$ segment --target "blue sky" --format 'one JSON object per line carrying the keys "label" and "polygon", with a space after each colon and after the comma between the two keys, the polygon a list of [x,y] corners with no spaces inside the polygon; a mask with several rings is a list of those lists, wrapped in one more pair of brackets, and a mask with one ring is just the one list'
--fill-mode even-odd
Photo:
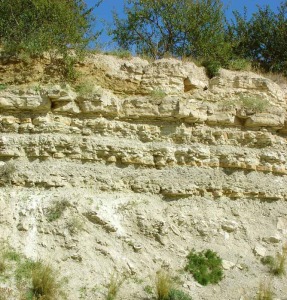
{"label": "blue sky", "polygon": [[[227,15],[232,17],[232,11],[237,10],[241,12],[243,11],[244,6],[246,6],[248,11],[250,14],[256,10],[257,5],[263,6],[268,5],[274,10],[279,6],[282,1],[280,0],[260,0],[262,1],[256,0],[223,0],[223,2],[227,8]],[[103,0],[102,4],[97,8],[96,8],[95,12],[98,18],[98,20],[102,20],[106,23],[112,23],[112,11],[115,10],[121,15],[123,11],[124,0]],[[102,43],[104,48],[108,49],[113,46],[109,45],[110,37],[105,33],[100,37],[99,42]],[[86,0],[87,6],[92,6],[95,2],[95,0]]]}

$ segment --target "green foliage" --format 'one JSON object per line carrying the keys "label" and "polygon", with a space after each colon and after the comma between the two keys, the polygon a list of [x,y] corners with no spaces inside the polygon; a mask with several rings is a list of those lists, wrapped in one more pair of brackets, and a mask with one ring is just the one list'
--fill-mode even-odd
{"label": "green foliage", "polygon": [[32,285],[30,290],[35,300],[39,299],[52,300],[59,299],[64,296],[63,287],[63,280],[59,280],[59,277],[56,271],[49,266],[40,262],[36,264],[32,271],[31,277]]}
{"label": "green foliage", "polygon": [[26,259],[18,265],[15,271],[15,278],[18,282],[21,281],[31,278],[32,270],[36,267],[39,262],[35,262],[29,259]]}
{"label": "green foliage", "polygon": [[94,86],[95,86],[93,82],[89,81],[84,81],[75,86],[75,90],[80,96],[84,97],[88,97],[92,95],[94,91]]}
{"label": "green foliage", "polygon": [[6,89],[8,87],[4,84],[0,84],[0,91],[2,91]]}
{"label": "green foliage", "polygon": [[148,295],[152,295],[153,293],[153,289],[150,285],[146,285],[144,288],[144,290]]}
{"label": "green foliage", "polygon": [[261,112],[265,110],[268,107],[269,103],[266,99],[263,99],[257,96],[249,96],[241,95],[240,98],[239,102],[241,106],[254,111],[257,112]]}
{"label": "green foliage", "polygon": [[124,277],[123,275],[122,277],[117,274],[113,273],[110,278],[110,280],[107,286],[108,290],[107,289],[107,294],[105,298],[107,300],[115,300],[117,297],[119,291],[121,287],[126,279],[125,275]]}
{"label": "green foliage", "polygon": [[196,253],[195,250],[192,250],[187,257],[188,261],[187,266],[186,264],[185,270],[193,274],[194,279],[198,282],[203,285],[211,284],[215,284],[219,282],[223,277],[223,273],[222,260],[216,253],[209,249]]}
{"label": "green foliage", "polygon": [[4,251],[3,256],[3,258],[11,261],[19,262],[21,258],[20,254],[14,250],[13,249],[9,249],[6,251]]}
{"label": "green foliage", "polygon": [[221,63],[219,61],[213,60],[212,61],[208,60],[209,61],[205,61],[201,64],[205,67],[207,76],[210,78],[212,78],[219,75],[219,71],[221,66]]}
{"label": "green foliage", "polygon": [[168,300],[192,300],[192,298],[187,294],[180,290],[176,289],[171,289],[171,291],[169,293]]}
{"label": "green foliage", "polygon": [[166,95],[166,94],[163,90],[159,89],[158,89],[151,91],[149,95],[154,99],[157,100],[163,99]]}
{"label": "green foliage", "polygon": [[70,207],[70,202],[64,199],[63,200],[54,202],[47,210],[46,213],[47,220],[50,222],[52,222],[60,218],[65,210],[69,207]]}
{"label": "green foliage", "polygon": [[122,49],[131,50],[135,49],[137,54],[145,55],[155,58],[162,58],[167,54],[178,57],[189,56],[196,58],[212,58],[220,60],[225,60],[229,55],[229,47],[225,41],[224,32],[224,19],[223,6],[221,0],[203,0],[199,1],[181,0],[130,0],[126,1],[125,10],[126,18],[122,19],[114,12],[114,27],[110,32],[114,40]]}
{"label": "green foliage", "polygon": [[[73,64],[74,66],[75,55],[80,56],[90,43],[98,38],[99,32],[94,33],[93,29],[94,17],[92,13],[94,8],[100,4],[101,0],[95,2],[94,7],[88,9],[84,0],[75,0],[69,1],[61,0],[57,1],[45,0],[10,0],[8,1],[0,1],[0,43],[5,56],[11,56],[26,57],[25,61],[31,56],[39,56],[45,52],[49,52],[52,62],[57,61],[59,57],[62,58],[64,75],[69,79],[74,77]],[[74,54],[71,57],[71,48]]]}
{"label": "green foliage", "polygon": [[238,59],[233,59],[228,62],[228,69],[238,71],[250,71],[252,67],[251,62],[249,60],[242,58],[236,58]]}
{"label": "green foliage", "polygon": [[172,278],[169,273],[163,270],[161,270],[157,272],[155,280],[155,284],[156,290],[157,300],[167,300],[169,299],[169,295],[171,291],[173,286],[173,282]]}
{"label": "green foliage", "polygon": [[232,46],[233,54],[241,58],[245,58],[252,61],[254,65],[258,66],[266,71],[281,72],[287,73],[287,41],[286,37],[287,33],[287,1],[283,1],[279,7],[277,12],[272,11],[269,6],[262,7],[258,6],[258,10],[248,20],[246,8],[243,16],[238,12],[234,12],[234,20],[228,25],[227,38]]}
{"label": "green foliage", "polygon": [[7,267],[5,260],[1,255],[0,260],[0,274],[4,273]]}
{"label": "green foliage", "polygon": [[[91,32],[93,19],[92,12],[93,8],[88,10],[84,0],[77,0],[67,1],[61,0],[57,1],[43,0],[10,0],[10,1],[0,1],[0,39],[5,51],[9,54],[16,54],[23,51],[33,55],[37,55],[49,50],[58,50],[62,54],[66,53],[67,49],[72,48],[76,50],[83,50],[87,45],[96,35]],[[97,6],[100,1],[96,1]]]}
{"label": "green foliage", "polygon": [[116,49],[112,51],[106,52],[107,54],[115,56],[123,59],[127,59],[132,57],[132,55],[130,51],[123,49]]}

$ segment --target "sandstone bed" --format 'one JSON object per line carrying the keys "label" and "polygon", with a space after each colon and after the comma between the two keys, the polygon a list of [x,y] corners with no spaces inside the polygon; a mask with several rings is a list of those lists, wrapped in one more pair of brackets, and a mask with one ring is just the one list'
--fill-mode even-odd
{"label": "sandstone bed", "polygon": [[[2,65],[0,79],[5,88],[0,91],[0,236],[18,251],[33,259],[40,259],[48,262],[59,269],[61,274],[69,279],[67,288],[70,300],[83,299],[104,299],[107,284],[112,273],[129,274],[119,293],[119,299],[153,299],[143,290],[146,285],[152,285],[156,271],[163,268],[180,277],[182,290],[191,295],[194,300],[213,299],[254,299],[260,282],[270,276],[266,267],[259,261],[263,256],[276,254],[287,241],[287,159],[286,136],[287,131],[286,88],[256,73],[221,70],[220,75],[209,80],[203,69],[190,62],[168,59],[151,62],[138,58],[124,59],[103,55],[93,55],[77,67],[83,74],[77,88],[47,75],[42,64],[30,69],[16,65]],[[204,287],[195,282],[192,276],[182,271],[186,263],[186,256],[192,248],[198,250],[211,249],[217,252],[224,261],[224,279],[218,284]],[[47,211],[54,202],[65,200],[70,204],[58,220],[51,222],[47,219]],[[277,299],[287,299],[287,286],[285,277],[273,277],[272,284]],[[82,224],[79,233],[69,230],[76,221]]]}

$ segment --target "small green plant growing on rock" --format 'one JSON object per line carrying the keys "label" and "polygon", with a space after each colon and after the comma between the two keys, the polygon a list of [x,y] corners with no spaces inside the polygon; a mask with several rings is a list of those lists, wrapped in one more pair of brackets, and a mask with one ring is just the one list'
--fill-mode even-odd
{"label": "small green plant growing on rock", "polygon": [[6,89],[8,87],[4,84],[0,84],[0,91],[2,91]]}
{"label": "small green plant growing on rock", "polygon": [[286,274],[286,270],[287,252],[287,245],[284,245],[282,249],[282,253],[277,253],[275,257],[271,256],[267,256],[262,258],[261,261],[264,265],[268,265],[271,273],[276,276],[281,276]]}
{"label": "small green plant growing on rock", "polygon": [[164,91],[160,89],[156,89],[156,90],[151,91],[149,95],[154,99],[157,100],[163,99],[166,95],[165,91]]}
{"label": "small green plant growing on rock", "polygon": [[168,300],[192,300],[192,299],[189,295],[182,291],[177,289],[171,289],[170,294],[169,292]]}
{"label": "small green plant growing on rock", "polygon": [[193,276],[196,281],[205,286],[209,284],[209,283],[214,284],[218,283],[223,277],[223,272],[222,259],[213,251],[209,249],[197,253],[194,249],[187,255],[188,262],[185,268],[185,270],[190,272]]}
{"label": "small green plant growing on rock", "polygon": [[262,112],[267,108],[269,103],[268,102],[266,99],[263,99],[258,96],[251,96],[241,95],[240,98],[240,103],[244,108],[252,110],[256,112]]}
{"label": "small green plant growing on rock", "polygon": [[150,285],[146,285],[144,288],[144,290],[148,295],[152,295],[153,293],[153,289]]}
{"label": "small green plant growing on rock", "polygon": [[69,207],[70,207],[70,203],[65,199],[62,199],[64,200],[54,202],[51,207],[48,208],[46,214],[46,216],[49,222],[52,222],[60,218],[65,210]]}
{"label": "small green plant growing on rock", "polygon": [[86,82],[81,82],[77,85],[75,86],[75,90],[78,94],[79,96],[84,97],[89,97],[93,95],[94,90],[94,86],[95,86],[93,82],[89,81],[84,81]]}

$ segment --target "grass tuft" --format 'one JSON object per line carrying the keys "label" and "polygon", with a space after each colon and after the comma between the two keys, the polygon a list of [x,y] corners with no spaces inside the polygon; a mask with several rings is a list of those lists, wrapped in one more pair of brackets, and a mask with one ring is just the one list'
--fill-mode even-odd
{"label": "grass tuft", "polygon": [[277,253],[275,257],[271,256],[267,256],[262,258],[261,261],[264,265],[268,265],[271,273],[276,276],[282,276],[286,274],[286,270],[287,252],[287,247],[285,244],[282,249],[282,253]]}
{"label": "grass tuft", "polygon": [[107,286],[107,294],[105,298],[105,300],[115,300],[117,297],[119,291],[121,287],[126,279],[126,277],[125,276],[121,277],[117,274],[113,273],[110,278],[110,280]]}
{"label": "grass tuft", "polygon": [[132,57],[132,55],[130,51],[122,49],[114,49],[116,50],[106,52],[105,54],[106,54],[110,55],[115,56],[122,59],[127,59]]}
{"label": "grass tuft", "polygon": [[157,300],[167,300],[169,299],[169,295],[173,287],[173,281],[171,276],[170,275],[170,274],[163,270],[159,270],[156,274],[155,282],[155,286],[156,290]]}
{"label": "grass tuft", "polygon": [[32,271],[31,277],[32,285],[30,290],[33,296],[33,299],[40,300],[51,300],[60,299],[64,295],[63,290],[63,280],[58,280],[58,276],[57,272],[52,269],[51,266],[43,264],[40,262],[35,265]]}

